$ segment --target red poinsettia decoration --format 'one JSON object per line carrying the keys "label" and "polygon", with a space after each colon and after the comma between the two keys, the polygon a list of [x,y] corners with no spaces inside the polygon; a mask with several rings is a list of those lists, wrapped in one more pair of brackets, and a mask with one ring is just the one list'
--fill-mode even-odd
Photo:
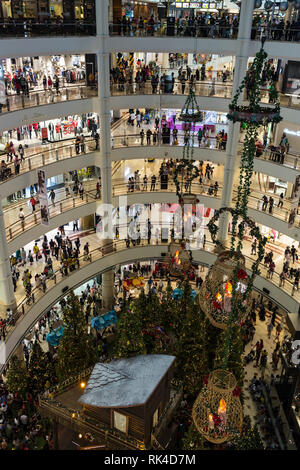
{"label": "red poinsettia decoration", "polygon": [[215,414],[213,414],[213,418],[212,418],[214,423],[215,423],[216,426],[219,426],[220,425],[222,421],[219,415]]}
{"label": "red poinsettia decoration", "polygon": [[205,376],[204,376],[203,380],[203,384],[206,385],[208,384],[208,377],[210,376],[207,375]]}
{"label": "red poinsettia decoration", "polygon": [[238,397],[240,397],[241,393],[241,387],[237,386],[236,386],[232,393],[233,393],[233,396]]}
{"label": "red poinsettia decoration", "polygon": [[248,279],[248,275],[247,275],[246,271],[240,268],[237,273],[237,278],[242,280],[246,280]]}
{"label": "red poinsettia decoration", "polygon": [[217,301],[213,301],[213,304],[214,308],[220,310],[221,308],[220,302],[219,304]]}

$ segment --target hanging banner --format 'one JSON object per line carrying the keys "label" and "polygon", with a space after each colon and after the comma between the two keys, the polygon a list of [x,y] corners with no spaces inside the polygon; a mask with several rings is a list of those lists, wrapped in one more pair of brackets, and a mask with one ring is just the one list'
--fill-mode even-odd
{"label": "hanging banner", "polygon": [[49,128],[45,127],[41,129],[42,138],[43,140],[47,140],[48,138],[48,129]]}
{"label": "hanging banner", "polygon": [[0,63],[0,103],[2,104],[6,104],[6,98],[7,100],[6,94],[5,79],[4,74],[4,70],[2,65]]}
{"label": "hanging banner", "polygon": [[39,170],[37,171],[38,181],[38,186],[39,190],[38,194],[40,203],[41,219],[41,224],[44,225],[49,225],[49,220],[50,218],[48,205],[47,188],[47,184],[46,175],[44,170]]}
{"label": "hanging banner", "polygon": [[300,175],[298,175],[295,180],[293,187],[290,204],[290,212],[288,222],[288,227],[291,228],[294,224],[298,209],[299,202],[300,198]]}

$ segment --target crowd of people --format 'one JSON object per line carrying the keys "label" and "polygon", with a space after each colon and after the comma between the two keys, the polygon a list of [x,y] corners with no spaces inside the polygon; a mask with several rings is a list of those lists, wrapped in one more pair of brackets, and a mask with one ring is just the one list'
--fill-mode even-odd
{"label": "crowd of people", "polygon": [[281,41],[299,41],[300,37],[300,23],[299,19],[294,19],[291,21],[287,20],[286,22],[283,17],[275,17],[268,20],[267,15],[261,14],[254,16],[252,24],[251,37],[252,40],[256,39],[257,40],[261,39],[262,36],[266,36],[268,40]]}
{"label": "crowd of people", "polygon": [[2,19],[0,22],[0,36],[4,37],[6,36],[21,37],[44,36],[50,36],[57,35],[55,36],[75,35],[96,35],[96,28],[95,19],[84,20],[82,19],[74,19],[72,23],[67,16],[60,15],[56,15],[51,18],[36,19],[30,18],[14,18],[10,16]]}
{"label": "crowd of people", "polygon": [[[24,397],[19,394],[9,391],[3,380],[0,380],[0,450],[51,450],[53,447],[53,437],[49,426],[49,430],[44,426],[44,422],[41,417],[38,411],[36,398],[29,393]],[[38,445],[38,437],[42,438],[43,443],[42,446]]]}
{"label": "crowd of people", "polygon": [[237,38],[239,20],[237,15],[221,11],[217,13],[204,12],[199,13],[195,16],[188,16],[175,18],[174,26],[170,27],[166,22],[166,19],[159,19],[151,15],[148,18],[140,16],[131,18],[124,15],[122,18],[118,18],[116,24],[110,25],[110,34],[114,34],[126,36],[152,36],[157,35],[197,37],[222,38]]}
{"label": "crowd of people", "polygon": [[[155,184],[160,183],[160,189],[162,190],[167,190],[169,183],[169,177],[173,183],[173,178],[178,162],[171,159],[169,160],[165,160],[161,163],[158,175],[152,174],[149,178],[146,173],[142,178],[139,170],[134,171],[134,176],[128,178],[127,187],[127,192],[131,193],[135,191],[148,191],[148,187],[150,187],[150,191],[155,191],[159,189]],[[218,196],[219,183],[216,181],[208,186],[207,182],[213,178],[214,169],[213,165],[208,162],[205,165],[203,161],[199,161],[198,169],[199,171],[199,176],[198,181],[194,180],[194,183],[199,184],[199,193],[203,194],[207,188],[207,195]],[[188,191],[191,180],[189,176],[186,172],[182,177],[185,190]]]}
{"label": "crowd of people", "polygon": [[[33,288],[39,289],[45,292],[47,288],[47,279],[54,279],[56,275],[53,266],[53,261],[59,262],[59,271],[63,277],[68,275],[71,272],[80,267],[81,243],[78,236],[73,242],[67,235],[66,238],[64,228],[62,225],[55,236],[49,240],[45,234],[40,248],[36,241],[32,248],[27,251],[23,247],[15,252],[10,258],[14,288],[16,291],[18,281],[21,280],[25,291],[27,302],[30,305],[33,300]],[[43,269],[40,274],[36,273],[33,278],[30,268],[33,263],[43,259],[44,256]],[[83,261],[90,260],[89,247],[89,242],[85,242],[83,249]],[[74,221],[73,226],[74,231],[79,230],[78,221]],[[21,266],[23,268],[22,275],[20,271]]]}
{"label": "crowd of people", "polygon": [[[151,66],[144,64],[134,69],[130,67],[128,61],[123,59],[120,64],[110,70],[110,79],[112,94],[114,91],[130,93],[144,93],[147,84],[150,92],[152,88],[152,94],[163,93],[175,93],[175,85],[177,93],[184,94],[192,89],[197,93],[198,86],[212,75],[212,70],[208,73],[204,63],[193,70],[189,65],[179,67],[176,77],[174,72],[167,73],[166,71],[162,71],[160,66],[156,63],[156,65],[151,64]],[[216,75],[222,83],[226,83],[231,74],[230,70],[224,65],[221,71],[216,71]],[[215,94],[216,78],[209,79],[211,84],[210,93],[211,95]]]}

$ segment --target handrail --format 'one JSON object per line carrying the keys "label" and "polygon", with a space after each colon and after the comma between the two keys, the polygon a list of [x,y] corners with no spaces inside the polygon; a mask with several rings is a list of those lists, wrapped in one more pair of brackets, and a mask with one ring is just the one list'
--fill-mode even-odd
{"label": "handrail", "polygon": [[21,20],[13,20],[15,19],[5,20],[0,22],[0,38],[4,39],[7,37],[21,37],[27,39],[27,38],[36,37],[66,36],[73,36],[80,35],[86,36],[90,35],[93,36],[96,34],[96,25],[94,21],[86,20],[77,20],[73,23],[59,22],[53,21],[48,19],[44,22],[33,21],[30,19],[25,19]]}
{"label": "handrail", "polygon": [[6,97],[6,104],[0,105],[0,113],[6,113],[32,107],[46,105],[54,103],[83,99],[91,98],[98,95],[97,89],[92,87],[78,85],[75,87],[60,88],[61,92],[57,94],[51,89],[49,94],[44,91],[29,92],[29,96],[23,94],[17,95],[10,95]]}
{"label": "handrail", "polygon": [[[93,184],[95,187],[96,179],[92,179],[86,183],[84,190],[84,196],[83,201],[80,195],[67,197],[59,200],[54,204],[49,204],[50,219],[60,214],[66,210],[80,206],[90,202],[89,199],[96,200],[96,189],[87,189],[87,185]],[[10,241],[17,237],[22,233],[41,223],[41,218],[40,211],[38,210],[30,214],[26,215],[22,223],[19,219],[6,227],[6,232],[7,240]],[[138,183],[134,183],[134,191],[129,190],[129,186],[128,182],[117,183],[115,179],[112,188],[112,193],[113,197],[118,195],[129,194],[140,192],[143,193],[143,182]],[[210,189],[210,184],[206,183],[192,183],[191,187],[194,192],[200,195],[205,195],[220,199],[220,195],[210,194],[203,194]],[[170,192],[170,187],[174,191],[176,186],[171,178],[167,184],[167,188],[159,188],[159,184],[165,183],[158,177],[156,180],[156,188],[153,192]],[[218,185],[218,191],[222,190],[222,186]],[[148,187],[151,188],[151,181],[148,181]]]}
{"label": "handrail", "polygon": [[119,442],[120,440],[123,441],[127,444],[130,444],[136,448],[140,448],[142,442],[132,436],[128,436],[124,433],[119,432],[118,430],[105,425],[85,414],[81,411],[69,408],[58,401],[53,399],[42,397],[44,398],[40,398],[39,405],[42,408],[46,411],[48,411],[53,414],[61,417],[66,420],[79,426],[88,426],[88,429],[95,433],[100,433],[104,434],[105,439],[109,438],[117,438]]}
{"label": "handrail", "polygon": [[[77,268],[83,267],[117,251],[128,251],[128,248],[124,240],[118,240],[102,247],[95,248],[87,255],[84,254],[78,257]],[[44,294],[41,288],[34,287],[31,292],[31,295],[29,299],[25,298],[18,303],[16,311],[13,315],[13,322],[6,327],[7,332],[6,341],[15,328],[17,323],[31,308],[31,303],[36,303]],[[280,274],[275,271],[272,279],[268,279],[271,283],[276,285],[285,292],[290,295],[294,295],[293,283],[287,278],[284,285],[280,287]],[[66,277],[58,268],[51,278],[46,280],[46,291],[50,290],[59,282],[65,279]],[[197,248],[198,251],[207,252],[205,251],[213,252],[214,248],[214,244],[207,240],[205,245],[208,249]],[[245,255],[246,268],[251,270],[255,257]],[[262,262],[259,266],[261,274],[266,275],[268,270]],[[146,239],[141,239],[139,244],[136,246],[149,246]],[[158,244],[168,246],[169,241],[163,242],[160,241]],[[297,290],[296,300],[300,300],[300,292]]]}
{"label": "handrail", "polygon": [[27,157],[25,154],[25,161],[20,162],[20,169],[18,174],[12,173],[12,169],[14,166],[14,162],[8,162],[6,167],[10,170],[10,174],[4,170],[3,172],[0,171],[0,184],[19,176],[27,172],[44,166],[55,162],[70,158],[79,156],[83,154],[91,153],[95,151],[95,145],[91,145],[95,140],[85,135],[85,151],[78,154],[76,154],[74,144],[75,146],[75,136],[73,141],[71,145],[69,142],[64,145],[62,144],[60,147],[47,149],[46,148],[39,152]]}
{"label": "handrail", "polygon": [[[116,148],[129,147],[141,146],[142,147],[149,147],[147,143],[147,136],[144,128],[145,133],[143,141],[143,144],[141,144],[141,137],[139,133],[133,134],[124,133],[124,135],[113,135],[111,138],[111,143],[112,149]],[[160,128],[156,138],[156,142],[153,141],[153,132],[150,138],[150,147],[160,146],[174,146],[178,145],[180,147],[184,145],[184,132],[178,130],[177,139],[177,144],[171,130],[170,136],[163,136]],[[203,137],[201,141],[200,146],[197,138],[197,134],[196,131],[193,138],[195,146],[194,149],[200,148],[209,150],[212,149],[223,151],[226,149],[221,148],[216,136]],[[164,140],[169,140],[169,142],[164,142]]]}
{"label": "handrail", "polygon": [[[184,93],[182,93],[182,89],[181,82],[175,78],[174,88],[173,92],[167,91],[168,84],[165,84],[163,90],[159,82],[156,88],[156,92],[153,92],[151,80],[146,81],[139,84],[135,82],[131,83],[127,81],[125,83],[113,84],[110,87],[112,96],[126,95],[137,94],[135,95],[153,94],[178,96],[179,95],[189,95],[190,85],[188,81],[185,82],[185,86]],[[211,96],[223,98],[231,98],[232,94],[232,85],[224,83],[225,84],[215,83],[211,82],[207,84],[197,80],[192,86],[197,96]]]}
{"label": "handrail", "polygon": [[[258,156],[260,157],[254,157],[258,160],[264,160],[269,162],[278,166],[285,167],[298,170],[300,169],[300,155],[288,152],[285,154],[284,159],[284,163],[280,163],[280,162],[274,160],[276,151],[272,151],[269,147],[264,149],[262,155]],[[288,162],[291,160],[291,163]]]}
{"label": "handrail", "polygon": [[[291,210],[283,209],[284,208],[279,209],[274,206],[273,207],[272,213],[271,214],[267,208],[264,212],[260,207],[262,200],[263,199],[253,195],[249,195],[249,199],[248,204],[249,207],[256,210],[257,211],[273,217],[277,219],[281,220],[287,223],[289,222],[289,216],[291,212]],[[293,226],[297,228],[300,227],[300,216],[296,214],[294,222],[292,225]],[[276,195],[272,194],[269,195],[273,197],[274,200],[274,195],[276,198]],[[233,192],[235,193],[236,191],[234,188]],[[236,200],[234,196],[233,201]]]}
{"label": "handrail", "polygon": [[161,21],[155,21],[153,26],[144,23],[143,28],[139,28],[139,24],[131,23],[122,24],[122,22],[116,24],[112,23],[109,24],[109,34],[112,36],[116,35],[120,36],[141,37],[147,37],[156,36],[161,37],[165,36],[170,37],[175,37],[212,38],[233,39],[237,38],[238,28],[238,24],[234,25],[233,24],[223,25],[216,24],[212,25],[200,25],[190,26],[187,24],[181,27],[176,24],[170,28],[166,24],[166,19],[162,19]]}
{"label": "handrail", "polygon": [[[49,208],[50,219],[66,211],[88,203],[96,200],[96,190],[88,190],[84,188],[83,198],[80,195],[67,197],[64,199],[60,200],[53,204],[49,204],[48,208]],[[18,220],[6,227],[6,232],[7,240],[10,241],[16,238],[21,234],[37,225],[41,223],[41,214],[39,210],[25,216],[24,221]]]}
{"label": "handrail", "polygon": [[[49,204],[50,218],[54,217],[67,209],[76,207],[88,203],[90,198],[96,200],[96,189],[89,190],[85,187],[85,194],[83,202],[80,196],[73,196],[67,197],[56,202],[55,205]],[[9,241],[15,238],[27,230],[40,223],[40,211],[26,215],[23,223],[19,219],[6,227],[6,234]],[[120,182],[116,179],[113,181],[112,192],[113,197],[125,194],[143,193],[151,191],[151,179],[149,176],[146,189],[144,189],[143,179],[139,183],[133,182],[131,186],[128,182]],[[274,217],[287,223],[289,222],[290,210],[284,209],[279,209],[274,206],[271,214],[267,211],[262,211],[260,207],[261,202],[261,198],[254,195],[249,195],[249,207]],[[206,183],[202,183],[192,182],[191,189],[193,193],[203,196],[212,197],[220,199],[220,194],[216,195],[213,189],[214,180],[207,180]],[[174,191],[176,188],[171,176],[169,174],[167,183],[157,176],[154,192],[167,192]],[[293,226],[297,228],[300,227],[300,216],[296,215]],[[218,184],[218,192],[222,190],[222,185]],[[161,188],[161,184],[166,184],[166,187]],[[92,179],[91,184],[97,181]],[[235,187],[232,192],[236,193]],[[211,189],[212,193],[208,193]],[[236,196],[233,199],[234,202]]]}

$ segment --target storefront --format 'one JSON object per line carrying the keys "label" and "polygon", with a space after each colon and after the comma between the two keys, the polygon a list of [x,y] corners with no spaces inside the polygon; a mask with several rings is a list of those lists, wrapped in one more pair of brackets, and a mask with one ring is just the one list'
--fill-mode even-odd
{"label": "storefront", "polygon": [[277,124],[274,139],[274,143],[277,147],[281,139],[283,133],[285,133],[289,143],[289,153],[299,155],[300,135],[300,128],[299,124],[294,124],[290,122],[281,122]]}
{"label": "storefront", "polygon": [[8,92],[14,92],[14,77],[19,77],[24,76],[28,82],[29,86],[29,91],[33,90],[37,87],[43,88],[43,77],[54,77],[56,74],[60,80],[60,86],[63,86],[69,83],[85,82],[86,76],[86,59],[85,55],[70,55],[60,56],[49,56],[27,57],[2,59],[1,63],[4,69]]}
{"label": "storefront", "polygon": [[129,1],[123,0],[122,5],[122,16],[127,16],[125,17],[134,18],[132,17],[138,18],[142,17],[145,18],[149,18],[152,14],[156,19],[158,11],[157,5],[159,0],[155,0],[149,1],[151,0],[137,1]]}
{"label": "storefront", "polygon": [[82,133],[85,135],[91,135],[93,129],[96,130],[96,125],[98,129],[99,121],[97,113],[89,113],[80,115],[68,116],[62,118],[58,118],[37,123],[39,126],[37,133],[32,129],[30,139],[29,125],[22,126],[16,130],[10,131],[3,131],[1,138],[1,144],[4,150],[5,143],[12,140],[15,146],[20,144],[32,145],[33,143],[50,142],[56,142],[62,140],[72,139],[77,135]]}
{"label": "storefront", "polygon": [[63,18],[68,22],[72,23],[76,20],[84,20],[88,22],[94,22],[95,18],[95,5],[94,0],[4,0],[0,2],[0,17],[5,18],[12,17],[16,19],[34,19],[38,21],[44,21],[44,20],[58,17]]}
{"label": "storefront", "polygon": [[182,0],[176,0],[172,2],[169,8],[171,15],[177,17],[175,18],[190,16],[196,16],[201,13],[205,13],[215,15],[222,11],[226,11],[230,13],[238,14],[239,10],[236,4],[232,2],[227,0],[219,1],[208,1]]}

